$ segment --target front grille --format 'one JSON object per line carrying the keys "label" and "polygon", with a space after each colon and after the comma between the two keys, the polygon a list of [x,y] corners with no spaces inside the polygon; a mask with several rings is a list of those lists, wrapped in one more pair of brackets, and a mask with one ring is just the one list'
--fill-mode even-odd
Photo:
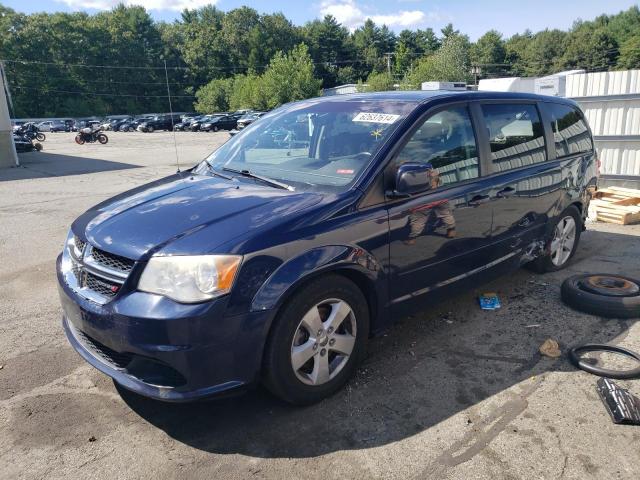
{"label": "front grille", "polygon": [[74,236],[73,241],[67,248],[70,258],[70,267],[65,276],[68,285],[79,294],[89,300],[99,304],[105,304],[116,296],[133,268],[135,261],[94,247]]}
{"label": "front grille", "polygon": [[131,362],[133,358],[133,354],[129,353],[123,353],[117,352],[92,338],[83,332],[73,327],[72,327],[77,338],[87,349],[113,367],[120,369],[125,369]]}
{"label": "front grille", "polygon": [[76,236],[74,236],[74,244],[78,252],[82,253],[86,244],[87,243],[83,241]]}
{"label": "front grille", "polygon": [[83,285],[97,293],[105,297],[110,298],[116,295],[121,285],[119,284],[105,280],[91,273],[86,272],[84,278]]}
{"label": "front grille", "polygon": [[92,248],[91,255],[96,263],[111,269],[126,273],[130,272],[135,262],[127,258],[106,252],[96,248]]}

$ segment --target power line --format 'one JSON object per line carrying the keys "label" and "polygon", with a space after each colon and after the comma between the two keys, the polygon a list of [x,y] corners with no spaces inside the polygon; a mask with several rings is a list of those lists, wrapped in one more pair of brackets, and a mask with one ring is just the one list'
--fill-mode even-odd
{"label": "power line", "polygon": [[[16,64],[33,65],[40,65],[60,67],[97,68],[98,69],[122,69],[145,70],[164,70],[164,67],[148,66],[134,66],[112,65],[99,65],[77,64],[58,62],[48,62],[17,59],[0,59],[0,62],[4,62]],[[233,65],[226,67],[208,66],[207,69],[226,71],[248,70],[253,68],[262,69],[268,68],[271,64],[259,65],[243,66]],[[343,60],[338,60],[315,62],[310,62],[314,65],[337,65],[363,63],[368,63],[368,59]],[[167,70],[193,70],[193,67],[186,66],[182,67],[176,66],[173,67],[167,66]]]}
{"label": "power line", "polygon": [[[40,91],[44,94],[49,93],[59,93],[83,95],[101,96],[120,97],[128,97],[151,98],[167,98],[167,95],[154,95],[132,94],[120,94],[101,92],[92,92],[70,91],[65,90],[49,89],[45,87],[34,87],[12,86],[11,89],[32,90],[36,90]],[[195,95],[171,95],[172,98],[195,98]]]}

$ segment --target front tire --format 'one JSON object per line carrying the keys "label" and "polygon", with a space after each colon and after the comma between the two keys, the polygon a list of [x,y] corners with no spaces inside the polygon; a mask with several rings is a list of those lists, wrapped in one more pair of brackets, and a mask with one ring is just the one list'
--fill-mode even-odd
{"label": "front tire", "polygon": [[546,273],[560,270],[566,267],[576,251],[578,246],[582,229],[582,220],[579,210],[574,206],[570,206],[561,213],[556,221],[552,230],[551,238],[548,242],[543,255],[528,264],[531,269],[539,273]]}
{"label": "front tire", "polygon": [[80,145],[82,145],[86,142],[85,141],[81,135],[79,134],[75,136],[75,142]]}
{"label": "front tire", "polygon": [[357,286],[346,278],[339,275],[328,275],[312,281],[297,291],[281,310],[275,320],[267,343],[264,360],[264,384],[275,395],[292,404],[303,405],[317,402],[331,395],[343,387],[355,371],[357,365],[365,356],[369,330],[369,310],[365,297]]}
{"label": "front tire", "polygon": [[105,144],[108,142],[108,138],[107,136],[103,134],[99,134],[97,138],[99,143],[104,145]]}
{"label": "front tire", "polygon": [[45,141],[46,137],[44,133],[39,132],[37,133],[36,134],[36,139],[41,142],[44,141]]}
{"label": "front tire", "polygon": [[154,131],[154,127],[150,126],[148,126],[147,129],[147,133],[152,133]]}

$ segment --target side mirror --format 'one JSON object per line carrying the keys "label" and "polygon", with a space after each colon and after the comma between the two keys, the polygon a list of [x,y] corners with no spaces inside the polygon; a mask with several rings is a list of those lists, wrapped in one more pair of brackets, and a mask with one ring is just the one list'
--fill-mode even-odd
{"label": "side mirror", "polygon": [[432,185],[432,178],[433,166],[429,163],[425,163],[408,162],[400,165],[396,173],[395,186],[394,190],[387,192],[387,196],[394,198],[404,198],[409,197],[414,194],[420,193],[431,189]]}

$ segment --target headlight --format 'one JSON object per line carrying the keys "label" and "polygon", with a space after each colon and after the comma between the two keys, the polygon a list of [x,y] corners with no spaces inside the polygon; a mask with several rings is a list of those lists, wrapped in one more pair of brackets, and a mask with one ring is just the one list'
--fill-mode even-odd
{"label": "headlight", "polygon": [[226,294],[230,291],[242,257],[230,255],[201,255],[199,256],[180,256],[152,257],[144,269],[138,284],[138,289],[146,292],[160,294],[182,303],[194,303],[203,301]]}

